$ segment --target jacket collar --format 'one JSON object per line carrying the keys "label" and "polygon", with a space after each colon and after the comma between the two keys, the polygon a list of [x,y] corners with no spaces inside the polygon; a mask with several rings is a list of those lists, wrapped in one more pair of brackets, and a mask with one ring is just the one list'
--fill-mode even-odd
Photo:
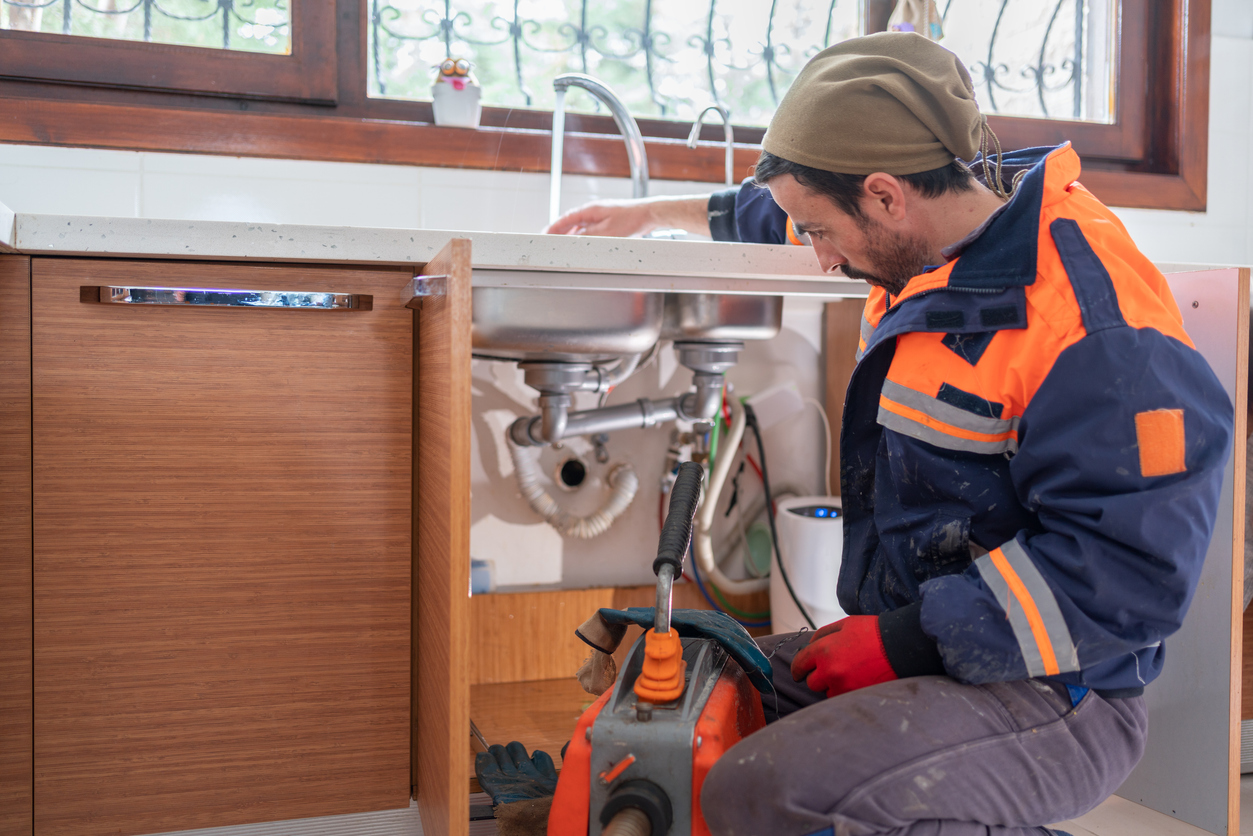
{"label": "jacket collar", "polygon": [[[1003,165],[1009,171],[1021,176],[1018,186],[1009,202],[969,239],[959,243],[960,253],[956,260],[938,269],[913,278],[900,296],[892,300],[894,305],[920,293],[946,286],[957,289],[990,290],[1027,286],[1034,283],[1037,273],[1037,250],[1042,206],[1057,199],[1052,193],[1065,188],[1078,177],[1080,160],[1067,143],[1055,148],[1032,148],[1003,154]],[[977,170],[982,161],[978,159],[970,165]]]}

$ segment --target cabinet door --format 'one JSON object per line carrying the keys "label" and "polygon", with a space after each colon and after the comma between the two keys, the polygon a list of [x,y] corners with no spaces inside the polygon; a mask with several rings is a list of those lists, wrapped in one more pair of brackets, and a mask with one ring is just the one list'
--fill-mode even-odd
{"label": "cabinet door", "polygon": [[30,260],[27,256],[0,255],[0,836],[31,836],[32,829],[31,578],[31,546],[30,333],[29,310]]}
{"label": "cabinet door", "polygon": [[[36,258],[32,273],[35,830],[59,836],[147,833],[405,807],[409,799],[412,317],[398,297],[409,271]],[[91,304],[80,301],[80,287],[107,284],[372,293],[372,311]]]}
{"label": "cabinet door", "polygon": [[471,385],[471,242],[454,238],[421,272],[444,290],[415,302],[419,369],[415,412],[417,417],[417,460],[415,580],[416,670],[416,735],[413,770],[424,832],[430,836],[464,836],[468,833],[469,719],[470,615],[469,578]]}

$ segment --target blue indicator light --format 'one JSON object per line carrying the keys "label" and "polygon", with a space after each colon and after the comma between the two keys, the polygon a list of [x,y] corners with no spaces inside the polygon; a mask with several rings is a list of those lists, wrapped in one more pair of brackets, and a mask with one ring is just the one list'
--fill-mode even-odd
{"label": "blue indicator light", "polygon": [[816,516],[821,518],[827,516],[827,508],[817,508],[816,511]]}

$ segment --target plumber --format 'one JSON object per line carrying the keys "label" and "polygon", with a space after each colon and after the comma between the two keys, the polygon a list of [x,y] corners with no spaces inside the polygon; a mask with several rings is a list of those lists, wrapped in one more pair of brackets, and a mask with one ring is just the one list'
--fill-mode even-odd
{"label": "plumber", "polygon": [[780,697],[765,701],[769,725],[728,752],[712,771],[702,793],[703,812],[715,834],[974,836],[1048,834],[1047,824],[1082,816],[1111,794],[1137,765],[1149,733],[1143,692],[1163,670],[1167,639],[1185,619],[1215,522],[1222,474],[1233,432],[1233,405],[1190,339],[1163,276],[1138,249],[1114,214],[1081,184],[1080,159],[1070,145],[1003,152],[977,106],[969,73],[952,53],[916,34],[886,33],[846,41],[817,54],[801,72],[770,123],[751,184],[708,197],[591,204],[558,220],[549,231],[629,236],[661,225],[711,233],[717,240],[809,243],[823,269],[869,282],[856,369],[849,383],[840,444],[845,544],[837,594],[849,617],[812,632],[763,638]]}

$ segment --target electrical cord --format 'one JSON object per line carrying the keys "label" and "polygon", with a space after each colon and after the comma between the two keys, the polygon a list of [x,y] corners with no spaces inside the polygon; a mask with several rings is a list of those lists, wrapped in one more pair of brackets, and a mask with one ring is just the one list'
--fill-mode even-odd
{"label": "electrical cord", "polygon": [[[709,605],[719,612],[726,614],[742,626],[754,628],[763,628],[771,626],[771,621],[767,618],[761,621],[748,621],[743,618],[759,617],[761,615],[769,616],[769,612],[762,614],[748,614],[727,605],[729,609],[742,613],[743,617],[738,617],[721,606],[711,598],[700,576],[693,549],[689,544],[689,554],[693,567],[693,573],[696,585]],[[717,592],[717,588],[711,581],[710,586]]]}
{"label": "electrical cord", "polygon": [[789,594],[801,614],[811,629],[816,629],[816,625],[794,590],[783,563],[777,535],[775,512],[769,481],[767,464],[762,436],[755,413],[751,405],[744,403],[746,427],[752,429],[757,445],[762,473],[762,481],[766,499],[766,507],[772,541],[779,571]]}

